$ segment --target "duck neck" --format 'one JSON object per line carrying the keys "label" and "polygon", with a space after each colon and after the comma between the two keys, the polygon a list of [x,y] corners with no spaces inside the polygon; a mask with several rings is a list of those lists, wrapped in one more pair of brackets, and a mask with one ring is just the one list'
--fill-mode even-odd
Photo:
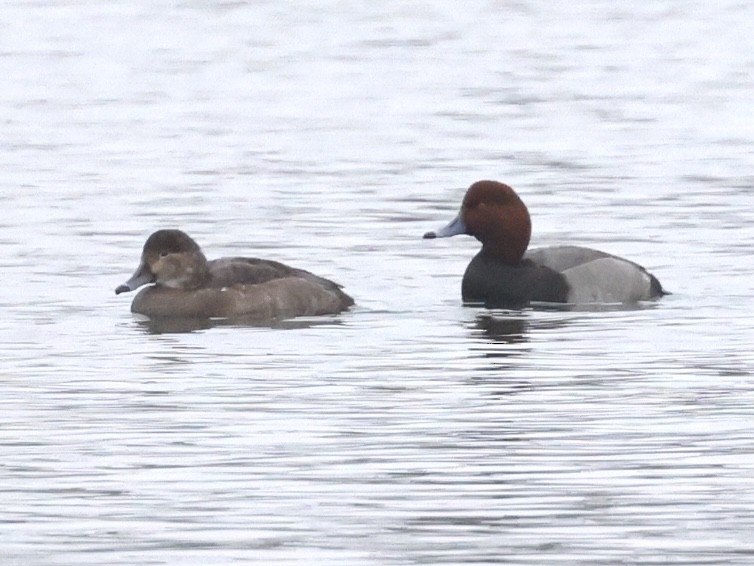
{"label": "duck neck", "polygon": [[486,260],[501,262],[507,265],[514,266],[519,264],[523,257],[523,253],[514,252],[509,249],[500,249],[494,245],[488,244],[483,246],[480,255]]}
{"label": "duck neck", "polygon": [[197,261],[193,262],[187,271],[187,275],[184,286],[187,289],[195,289],[205,286],[210,280],[211,276],[206,259],[202,256],[200,261],[197,257]]}
{"label": "duck neck", "polygon": [[490,226],[483,239],[479,238],[483,245],[481,254],[484,258],[502,262],[508,265],[518,265],[522,259],[530,241],[531,229],[531,222],[527,212],[525,208],[520,214],[513,210],[509,211],[504,222]]}

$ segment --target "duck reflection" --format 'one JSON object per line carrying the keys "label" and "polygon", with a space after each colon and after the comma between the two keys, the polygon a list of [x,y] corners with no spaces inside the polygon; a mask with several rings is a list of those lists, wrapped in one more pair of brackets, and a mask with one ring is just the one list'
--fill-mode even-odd
{"label": "duck reflection", "polygon": [[[548,317],[543,317],[541,312],[534,311],[530,309],[520,310],[485,310],[478,313],[470,326],[473,336],[485,344],[481,347],[477,346],[473,349],[481,352],[481,357],[501,359],[515,357],[527,354],[531,351],[529,344],[531,335],[543,330],[559,329],[571,323],[572,319],[566,316]],[[499,362],[492,369],[501,367]],[[562,308],[552,310],[565,311]]]}
{"label": "duck reflection", "polygon": [[318,326],[330,326],[341,325],[343,321],[319,317],[315,319],[309,318],[297,318],[273,321],[267,320],[263,321],[243,318],[221,319],[189,318],[169,317],[137,320],[137,323],[146,334],[175,334],[196,332],[218,327],[255,328],[278,329],[284,330],[312,328]]}
{"label": "duck reflection", "polygon": [[[527,343],[527,336],[528,322],[520,311],[517,313],[502,313],[496,314],[492,312],[486,312],[480,313],[476,316],[473,327],[476,331],[481,331],[483,337],[488,341],[493,343],[512,344]],[[479,332],[474,333],[479,335]]]}
{"label": "duck reflection", "polygon": [[656,303],[644,302],[630,305],[622,304],[600,305],[565,305],[543,304],[533,308],[518,310],[492,310],[483,308],[475,316],[474,320],[468,324],[473,337],[484,343],[483,347],[476,346],[473,350],[482,351],[481,357],[489,358],[507,358],[529,353],[530,349],[528,345],[532,336],[544,331],[559,330],[574,324],[579,325],[602,313],[609,313],[659,308]]}

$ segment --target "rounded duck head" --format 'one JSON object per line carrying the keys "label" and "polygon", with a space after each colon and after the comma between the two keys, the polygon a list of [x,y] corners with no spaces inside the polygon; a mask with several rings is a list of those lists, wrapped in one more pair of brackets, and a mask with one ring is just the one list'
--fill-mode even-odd
{"label": "rounded duck head", "polygon": [[473,236],[483,244],[482,255],[490,258],[499,260],[508,265],[516,265],[521,261],[530,241],[531,233],[531,219],[524,203],[510,186],[496,181],[482,180],[472,184],[466,193],[458,216],[442,229],[424,234],[424,238],[450,237],[459,234],[465,234]]}
{"label": "rounded duck head", "polygon": [[177,289],[195,289],[201,287],[209,276],[209,271],[206,258],[198,245],[192,238],[182,231],[177,229],[162,229],[151,234],[144,245],[139,266],[133,276],[125,283],[116,288],[116,294],[132,291],[144,285],[154,283],[161,286]]}

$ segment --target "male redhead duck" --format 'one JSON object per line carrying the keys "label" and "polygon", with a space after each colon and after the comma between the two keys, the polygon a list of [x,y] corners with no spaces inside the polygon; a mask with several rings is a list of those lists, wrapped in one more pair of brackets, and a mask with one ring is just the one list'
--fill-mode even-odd
{"label": "male redhead duck", "polygon": [[658,280],[643,267],[630,261],[598,250],[574,246],[555,246],[526,251],[531,237],[531,220],[526,206],[511,187],[500,182],[485,180],[472,184],[465,194],[459,215],[438,231],[425,233],[424,238],[448,237],[460,234],[472,235],[482,243],[482,250],[472,259],[465,272],[462,284],[462,297],[465,302],[481,302],[491,306],[520,306],[533,302],[582,304],[591,303],[629,303],[657,298],[666,294]]}
{"label": "male redhead duck", "polygon": [[255,319],[275,319],[340,313],[354,304],[353,299],[342,291],[340,285],[301,269],[293,268],[275,261],[240,257],[221,258],[208,261],[197,243],[185,233],[176,229],[163,229],[153,233],[145,243],[138,268],[129,280],[115,289],[116,294],[133,291],[144,285],[154,284],[140,291],[133,300],[130,311],[152,317],[214,318],[248,317]]}

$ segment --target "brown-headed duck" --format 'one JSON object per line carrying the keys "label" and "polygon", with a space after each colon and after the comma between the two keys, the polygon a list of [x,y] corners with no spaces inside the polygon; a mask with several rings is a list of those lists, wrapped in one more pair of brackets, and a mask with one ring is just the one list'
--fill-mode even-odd
{"label": "brown-headed duck", "polygon": [[535,302],[582,304],[593,303],[629,303],[657,298],[666,294],[657,278],[637,263],[597,250],[574,246],[558,246],[527,250],[531,234],[531,222],[527,207],[511,187],[500,182],[486,180],[473,183],[466,193],[458,216],[440,230],[426,233],[423,238],[448,237],[461,234],[474,235],[482,244],[482,250],[472,259],[465,272],[462,283],[462,297],[465,302],[479,302],[498,307],[520,306]]}
{"label": "brown-headed duck", "polygon": [[275,261],[252,258],[230,257],[208,261],[197,243],[185,233],[176,229],[163,229],[153,233],[145,243],[138,268],[129,280],[115,289],[116,294],[133,291],[144,285],[153,284],[139,292],[133,300],[130,311],[152,317],[218,318],[247,317],[251,319],[275,319],[340,313],[354,304],[353,299],[342,291],[340,285],[304,270],[291,267]]}

